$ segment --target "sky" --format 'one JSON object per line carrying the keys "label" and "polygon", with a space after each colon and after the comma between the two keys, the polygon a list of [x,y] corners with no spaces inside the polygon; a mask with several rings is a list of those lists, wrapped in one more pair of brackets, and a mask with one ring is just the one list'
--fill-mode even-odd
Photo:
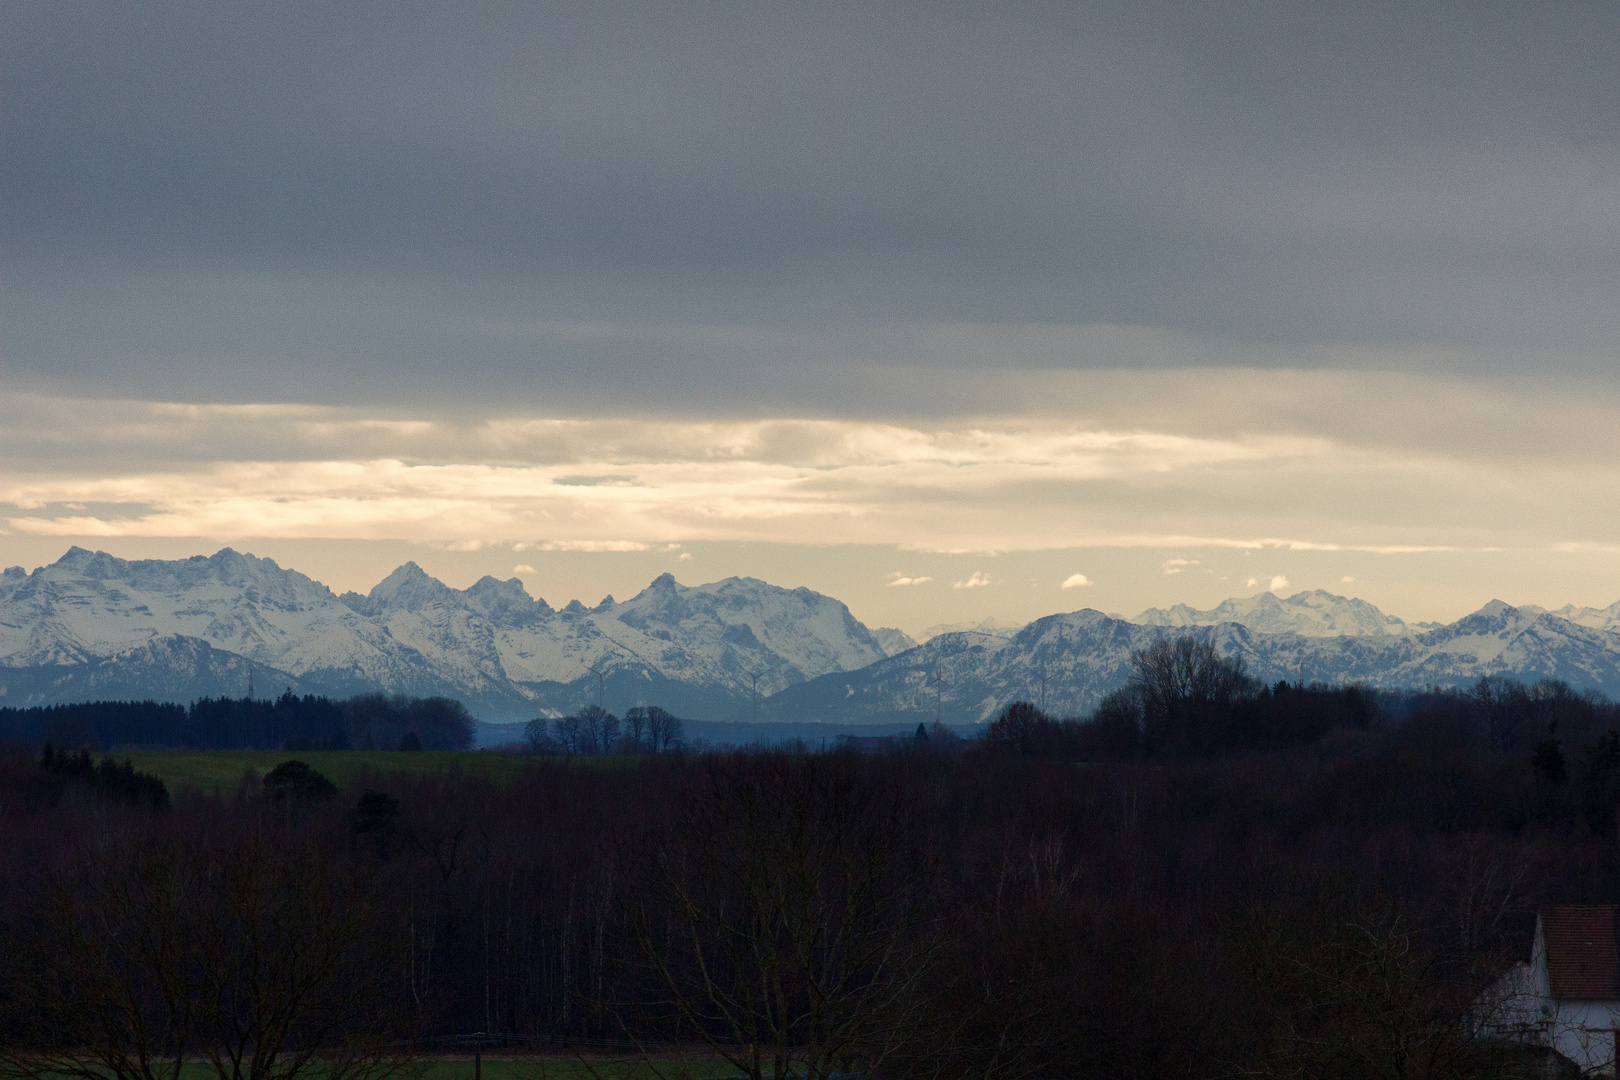
{"label": "sky", "polygon": [[1454,619],[1494,598],[1553,607],[1620,600],[1620,6],[1613,4],[780,4],[2,3],[0,55],[0,562],[33,568],[76,544],[128,557],[179,557],[233,546],[363,592],[408,558],[453,585],[513,575],[554,604],[632,594],[666,570],[688,585],[741,573],[837,595],[865,622],[904,628],[1095,607],[1109,612],[1313,588],[1362,597],[1405,619]]}

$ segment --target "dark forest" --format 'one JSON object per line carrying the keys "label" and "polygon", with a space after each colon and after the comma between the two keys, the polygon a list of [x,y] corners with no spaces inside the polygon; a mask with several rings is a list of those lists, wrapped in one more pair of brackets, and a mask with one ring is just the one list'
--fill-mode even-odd
{"label": "dark forest", "polygon": [[463,703],[441,697],[421,698],[368,694],[340,700],[288,692],[275,699],[201,698],[188,706],[158,701],[112,701],[0,709],[0,740],[31,744],[50,743],[59,749],[102,748],[189,749],[388,749],[467,750],[473,743],[473,721]]}

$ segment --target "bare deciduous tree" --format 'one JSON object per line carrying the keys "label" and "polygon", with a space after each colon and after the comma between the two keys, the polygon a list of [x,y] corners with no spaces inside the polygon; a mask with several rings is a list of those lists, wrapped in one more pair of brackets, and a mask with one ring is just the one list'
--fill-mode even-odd
{"label": "bare deciduous tree", "polygon": [[856,1064],[875,1069],[923,1022],[917,1003],[937,945],[925,929],[930,873],[918,849],[907,842],[914,832],[904,801],[825,759],[768,755],[707,764],[686,810],[627,865],[641,865],[649,877],[625,887],[641,963],[684,1028],[753,1080],[801,1075],[816,1080]]}
{"label": "bare deciduous tree", "polygon": [[684,724],[680,718],[657,706],[651,706],[646,709],[646,721],[649,740],[654,752],[668,752],[678,747],[684,736]]}
{"label": "bare deciduous tree", "polygon": [[317,1065],[324,1080],[354,1080],[398,1066],[382,1043],[391,1027],[388,1002],[397,995],[392,950],[369,891],[356,874],[343,871],[321,847],[254,830],[208,870],[200,948],[199,1007],[195,1013],[201,1050],[221,1080],[291,1080]]}
{"label": "bare deciduous tree", "polygon": [[54,886],[26,950],[28,999],[19,1012],[34,1019],[33,1028],[6,1057],[6,1072],[17,1076],[114,1080],[178,1080],[186,1060],[204,1060],[221,1080],[292,1080],[313,1070],[332,1080],[359,1080],[397,1070],[407,1059],[386,1043],[400,1025],[391,1002],[399,996],[391,947],[369,889],[353,869],[338,866],[321,847],[259,820],[232,821],[219,839],[156,829],[146,837],[108,839]]}
{"label": "bare deciduous tree", "polygon": [[22,948],[17,1014],[29,1027],[4,1058],[7,1075],[33,1077],[58,1076],[97,1080],[177,1080],[187,1056],[196,1053],[194,1011],[197,1003],[196,950],[200,930],[197,867],[181,845],[168,838],[130,845],[122,834],[103,836],[84,866],[53,881]]}
{"label": "bare deciduous tree", "polygon": [[1481,1013],[1482,992],[1492,984],[1491,974],[1428,942],[1397,914],[1367,909],[1350,917],[1322,912],[1319,918],[1297,919],[1287,927],[1274,921],[1252,943],[1264,937],[1261,977],[1272,997],[1267,1013],[1276,1027],[1268,1041],[1272,1050],[1256,1071],[1263,1075],[1309,1080],[1458,1080],[1482,1076],[1509,1078],[1529,1074],[1533,1064],[1493,1037],[1489,1017]]}
{"label": "bare deciduous tree", "polygon": [[1256,684],[1247,674],[1241,656],[1222,657],[1212,642],[1184,635],[1173,640],[1161,639],[1132,654],[1133,671],[1129,685],[1141,709],[1145,741],[1151,746],[1176,752],[1208,752],[1218,748],[1220,713],[1255,691]]}

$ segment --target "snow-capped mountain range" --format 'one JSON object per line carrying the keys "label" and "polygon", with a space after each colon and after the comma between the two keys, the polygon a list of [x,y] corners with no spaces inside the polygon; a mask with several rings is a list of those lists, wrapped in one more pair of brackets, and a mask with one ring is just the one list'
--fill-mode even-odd
{"label": "snow-capped mountain range", "polygon": [[1283,600],[1268,590],[1254,597],[1228,599],[1211,610],[1199,611],[1181,603],[1168,609],[1149,608],[1131,621],[1142,625],[1168,627],[1216,626],[1225,623],[1237,623],[1259,632],[1273,634],[1288,633],[1310,636],[1397,636],[1432,628],[1425,625],[1413,628],[1395,616],[1385,614],[1373,605],[1359,599],[1340,597],[1322,590],[1301,591]]}
{"label": "snow-capped mountain range", "polygon": [[1546,613],[1576,624],[1590,628],[1608,630],[1620,630],[1620,601],[1605,608],[1579,607],[1571,604],[1549,612],[1542,608],[1526,605],[1521,610],[1538,613]]}
{"label": "snow-capped mountain range", "polygon": [[1044,617],[1016,630],[994,622],[930,636],[920,647],[899,630],[868,630],[835,598],[740,577],[688,588],[666,573],[628,601],[554,608],[530,596],[519,581],[484,578],[465,590],[453,589],[407,562],[366,594],[336,593],[300,573],[231,549],[178,561],[128,561],[74,547],[55,563],[28,573],[16,566],[0,574],[0,706],[146,696],[174,700],[245,693],[252,677],[260,697],[290,689],[343,696],[370,691],[457,697],[488,721],[558,715],[599,698],[613,710],[654,702],[698,720],[743,720],[757,708],[760,721],[896,723],[940,713],[949,722],[982,722],[1008,701],[1026,697],[1064,715],[1082,713],[1128,678],[1131,652],[1172,632],[1209,637],[1266,681],[1361,681],[1384,686],[1460,685],[1489,674],[1558,679],[1620,697],[1620,606],[1552,611],[1494,603],[1447,627],[1406,624],[1365,602],[1319,591],[1231,600],[1209,611],[1151,609],[1132,621],[1088,610]]}
{"label": "snow-capped mountain range", "polygon": [[938,713],[946,723],[982,723],[1008,701],[1026,698],[1057,714],[1081,715],[1130,678],[1132,652],[1173,631],[1212,640],[1224,655],[1241,655],[1250,673],[1266,682],[1360,682],[1392,688],[1469,684],[1483,675],[1505,675],[1528,680],[1552,678],[1620,697],[1620,631],[1583,626],[1544,612],[1495,601],[1453,624],[1418,633],[1313,635],[1260,632],[1239,623],[1146,625],[1088,610],[1049,616],[1030,623],[1009,640],[992,633],[974,632],[941,634],[915,649],[854,672],[830,673],[774,695],[761,719],[815,715],[827,723],[875,723]]}
{"label": "snow-capped mountain range", "polygon": [[[1439,623],[1407,623],[1358,598],[1348,598],[1313,589],[1282,598],[1268,591],[1254,596],[1228,599],[1210,610],[1197,610],[1183,603],[1167,608],[1149,608],[1133,618],[1111,612],[1109,617],[1146,626],[1182,628],[1236,623],[1263,633],[1289,633],[1307,636],[1399,636],[1439,628]],[[922,633],[922,643],[946,633],[975,631],[1009,639],[1015,637],[1025,625],[990,618],[982,621],[935,625]],[[1566,607],[1555,615],[1596,628],[1620,629],[1620,604],[1608,609]]]}
{"label": "snow-capped mountain range", "polygon": [[339,595],[302,574],[233,550],[176,561],[127,561],[75,547],[55,563],[29,574],[12,567],[0,579],[0,705],[172,693],[171,687],[192,680],[186,697],[246,691],[250,661],[261,693],[283,688],[343,695],[370,691],[458,697],[489,720],[561,713],[597,698],[653,702],[701,716],[747,716],[757,682],[760,698],[817,675],[862,667],[887,656],[877,639],[842,603],[807,589],[785,589],[740,577],[688,589],[666,574],[626,603],[608,598],[589,610],[576,601],[559,610],[529,596],[519,581],[484,578],[465,590],[452,589],[407,562],[365,595]]}

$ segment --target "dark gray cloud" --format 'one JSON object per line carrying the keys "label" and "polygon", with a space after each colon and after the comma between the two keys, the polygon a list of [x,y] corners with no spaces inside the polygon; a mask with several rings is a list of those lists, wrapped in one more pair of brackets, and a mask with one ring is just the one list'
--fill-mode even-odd
{"label": "dark gray cloud", "polygon": [[[1202,362],[1311,365],[1324,347],[1359,347],[1369,364],[1426,349],[1447,370],[1606,375],[1620,334],[1620,12],[1616,5],[767,5],[5,4],[0,69],[6,369],[21,383],[84,392],[223,400],[367,400],[450,396],[577,409],[621,405],[838,410],[827,371],[983,364],[983,353],[905,329],[939,323],[1153,326],[1206,342]],[[1000,355],[1013,366],[1187,363],[1187,352],[1077,350]]]}

